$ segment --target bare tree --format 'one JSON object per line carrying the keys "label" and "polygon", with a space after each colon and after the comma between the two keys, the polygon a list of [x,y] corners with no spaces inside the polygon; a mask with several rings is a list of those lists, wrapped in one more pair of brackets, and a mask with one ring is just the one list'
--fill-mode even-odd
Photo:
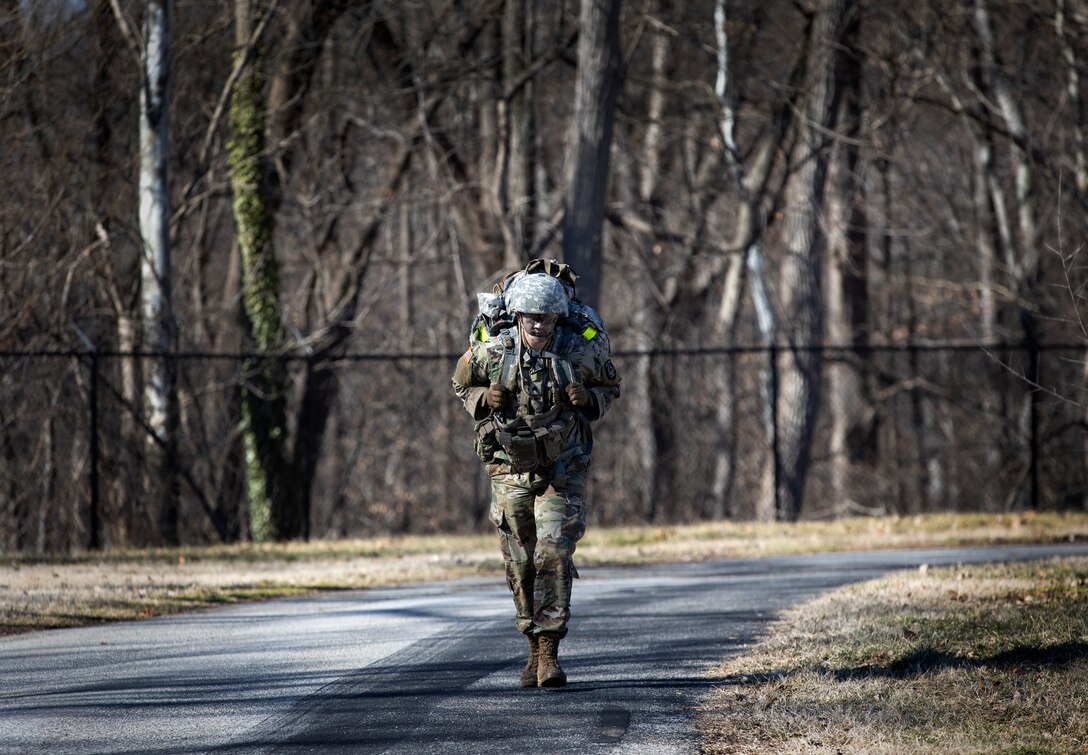
{"label": "bare tree", "polygon": [[178,494],[175,469],[177,414],[177,389],[173,361],[169,358],[174,324],[170,243],[170,199],[168,122],[171,0],[148,0],[145,7],[140,42],[136,39],[117,0],[111,0],[115,15],[125,37],[136,51],[142,64],[139,104],[139,223],[141,242],[140,289],[143,343],[154,355],[144,381],[144,402],[149,432],[147,458],[156,460],[149,472],[153,499],[159,504],[158,532],[160,539],[167,544],[178,544]]}
{"label": "bare tree", "polygon": [[505,122],[505,164],[503,192],[505,208],[504,219],[504,267],[515,270],[526,262],[534,241],[533,234],[536,216],[535,171],[535,145],[534,88],[532,78],[526,75],[533,62],[533,5],[525,0],[506,0],[502,22],[502,64],[504,92],[500,112]]}
{"label": "bare tree", "polygon": [[[762,131],[753,149],[745,152],[738,145],[735,131],[737,122],[735,87],[730,69],[730,41],[727,29],[727,0],[715,0],[715,32],[718,50],[715,90],[720,109],[718,126],[723,162],[737,199],[737,207],[727,256],[716,258],[721,264],[707,266],[697,281],[695,290],[706,289],[717,276],[721,276],[722,295],[715,320],[715,333],[724,345],[734,345],[745,285],[749,284],[763,342],[769,346],[775,343],[777,326],[766,288],[762,239],[766,228],[766,216],[782,202],[780,187],[773,189],[771,180],[775,156],[786,148],[785,141],[796,105],[792,98],[785,98],[770,119],[771,126]],[[719,390],[716,413],[717,454],[711,491],[716,514],[723,517],[730,508],[728,501],[735,475],[736,429],[735,360],[731,358],[721,364],[717,376]],[[765,448],[770,463],[765,466],[763,483],[772,499],[777,448],[770,387],[765,385],[767,409],[764,422]],[[796,77],[803,68],[803,55],[798,61],[792,76]]]}
{"label": "bare tree", "polygon": [[284,335],[279,300],[279,270],[272,241],[274,220],[270,195],[270,168],[265,150],[266,117],[259,29],[267,11],[262,0],[235,0],[236,42],[242,56],[241,73],[231,95],[228,148],[235,220],[243,273],[243,307],[248,346],[259,354],[245,365],[242,390],[250,527],[254,540],[290,538],[303,528],[289,505],[285,447],[287,429],[285,408],[286,374],[284,363],[279,357]]}
{"label": "bare tree", "polygon": [[838,114],[839,83],[836,76],[836,54],[841,44],[845,17],[853,3],[849,0],[822,0],[814,4],[812,37],[805,64],[803,120],[798,123],[800,138],[792,159],[794,171],[787,186],[784,257],[777,275],[783,335],[786,339],[780,361],[777,404],[778,445],[780,457],[777,501],[761,500],[759,509],[767,519],[773,511],[776,518],[795,521],[801,514],[817,409],[821,390],[821,353],[814,348],[822,339],[822,259],[826,238],[820,216],[824,210],[830,145]]}
{"label": "bare tree", "polygon": [[829,442],[831,485],[836,504],[845,513],[866,513],[869,509],[863,502],[863,491],[857,474],[862,462],[873,462],[876,456],[875,415],[869,388],[869,324],[867,280],[868,259],[866,206],[867,196],[864,168],[859,155],[863,136],[861,103],[862,67],[860,38],[861,12],[860,7],[846,18],[838,61],[837,79],[842,92],[837,119],[841,137],[833,147],[828,180],[828,242],[826,260],[827,340],[835,347],[847,347],[827,366],[828,384],[828,406],[831,416],[831,430]]}
{"label": "bare tree", "polygon": [[[661,419],[659,406],[667,401],[659,380],[654,377],[654,359],[648,354],[659,346],[663,328],[661,311],[664,304],[649,262],[644,260],[641,265],[643,282],[637,286],[632,311],[631,341],[634,347],[645,354],[636,359],[633,370],[625,377],[630,387],[625,401],[633,430],[637,477],[635,489],[639,507],[651,522],[656,516],[663,470],[658,451],[662,433],[656,429]],[[650,35],[651,63],[648,122],[642,141],[636,180],[622,171],[635,172],[634,166],[620,162],[619,195],[629,194],[637,187],[637,196],[628,196],[623,204],[642,208],[642,232],[634,235],[632,245],[641,250],[661,251],[653,232],[662,222],[657,212],[662,144],[662,122],[667,101],[666,86],[670,36],[661,29],[654,28]],[[660,4],[652,10],[661,12]]]}
{"label": "bare tree", "polygon": [[144,340],[159,356],[152,363],[151,374],[145,385],[145,402],[150,408],[149,423],[161,448],[151,457],[161,456],[161,484],[152,489],[158,489],[161,509],[159,531],[163,541],[170,544],[179,543],[177,478],[173,467],[176,454],[177,398],[175,363],[169,357],[174,326],[169,222],[171,211],[168,163],[169,149],[168,113],[171,0],[148,0],[144,19],[144,75],[140,101],[141,119],[140,221],[144,250],[141,272],[144,330]]}
{"label": "bare tree", "polygon": [[[991,200],[1003,239],[1007,271],[1010,278],[1010,288],[1016,296],[1018,320],[1026,345],[1035,350],[1039,342],[1037,316],[1029,303],[1035,299],[1041,273],[1042,254],[1039,247],[1034,166],[1028,150],[1032,140],[1021,103],[1013,90],[1013,83],[997,48],[993,26],[986,0],[974,0],[971,19],[979,43],[980,89],[984,99],[1008,137],[1008,154],[1014,177],[1014,196],[1007,200],[996,176],[989,174]],[[1037,407],[1037,394],[1033,391],[1023,403],[1019,419],[1018,438],[1026,440],[1035,436],[1034,419]],[[1032,355],[1026,377],[1032,384],[1039,384],[1038,364]],[[1029,506],[1034,506],[1035,481],[1027,493]],[[1015,231],[1011,230],[1012,221],[1005,215],[1008,201],[1013,211],[1010,216],[1015,219]]]}
{"label": "bare tree", "polygon": [[[729,516],[780,518],[1025,506],[1033,468],[1040,505],[1066,506],[1084,499],[1083,416],[1081,348],[1057,354],[1046,343],[1084,341],[1073,302],[1054,281],[1060,271],[1078,293],[1085,279],[1075,257],[1085,230],[1081,168],[1086,13],[1079,3],[990,0],[969,3],[735,0],[704,4],[651,0],[619,10],[619,3],[509,0],[387,2],[250,0],[241,4],[170,4],[169,133],[171,355],[177,354],[178,424],[170,432],[179,487],[177,538],[187,544],[244,536],[247,485],[243,433],[262,406],[272,411],[248,447],[268,490],[282,496],[281,538],[484,527],[484,478],[472,474],[471,428],[449,400],[445,366],[463,346],[477,291],[489,290],[499,269],[554,250],[559,234],[606,317],[625,389],[624,411],[601,425],[594,474],[601,522],[620,524]],[[6,178],[0,223],[0,548],[43,551],[160,542],[160,437],[149,422],[158,344],[144,329],[142,262],[160,283],[140,227],[137,148],[147,0],[33,3],[0,0],[0,164]],[[1053,401],[1035,385],[1063,385],[1075,403]]]}
{"label": "bare tree", "polygon": [[1073,150],[1074,184],[1077,191],[1082,195],[1088,194],[1088,160],[1085,139],[1086,115],[1084,99],[1080,90],[1080,59],[1069,28],[1069,17],[1066,0],[1056,0],[1054,25],[1056,35],[1066,67],[1066,91],[1073,120],[1070,138]]}
{"label": "bare tree", "polygon": [[569,153],[567,174],[569,178],[563,225],[563,258],[580,273],[579,296],[590,306],[599,306],[602,262],[601,236],[613,130],[615,102],[619,86],[620,47],[619,30],[622,0],[583,0],[580,13],[580,34],[578,42],[578,72],[575,94],[572,141]]}

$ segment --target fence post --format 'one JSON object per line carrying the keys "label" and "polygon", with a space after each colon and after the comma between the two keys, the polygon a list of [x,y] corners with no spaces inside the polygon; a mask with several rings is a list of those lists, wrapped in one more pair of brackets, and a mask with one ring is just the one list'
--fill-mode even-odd
{"label": "fence post", "polygon": [[90,550],[97,550],[101,548],[101,535],[99,480],[98,399],[97,400],[99,372],[98,355],[96,351],[91,351],[89,355],[90,379],[90,394],[89,398],[90,418],[89,440],[90,448],[90,538],[88,546]]}

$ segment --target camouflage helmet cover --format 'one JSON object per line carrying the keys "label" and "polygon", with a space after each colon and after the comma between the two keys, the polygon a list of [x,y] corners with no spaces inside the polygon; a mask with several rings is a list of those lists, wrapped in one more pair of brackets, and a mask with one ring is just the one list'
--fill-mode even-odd
{"label": "camouflage helmet cover", "polygon": [[512,282],[505,293],[507,311],[515,313],[542,314],[558,314],[565,317],[568,313],[568,297],[566,289],[560,281],[548,274],[536,273],[521,276]]}

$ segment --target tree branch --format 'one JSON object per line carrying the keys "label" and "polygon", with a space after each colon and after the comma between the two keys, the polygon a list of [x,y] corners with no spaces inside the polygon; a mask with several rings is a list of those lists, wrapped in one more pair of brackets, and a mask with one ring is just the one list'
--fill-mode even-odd
{"label": "tree branch", "polygon": [[142,68],[142,59],[143,41],[129,23],[120,4],[119,0],[109,0],[112,9],[122,35],[127,45],[137,64],[138,68]]}

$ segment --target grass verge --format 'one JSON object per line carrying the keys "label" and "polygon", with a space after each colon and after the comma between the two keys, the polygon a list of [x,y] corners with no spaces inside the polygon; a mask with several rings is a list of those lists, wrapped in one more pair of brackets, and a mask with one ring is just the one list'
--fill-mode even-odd
{"label": "grass verge", "polygon": [[1013,564],[917,570],[842,589],[815,599],[787,614],[762,643],[715,670],[719,685],[703,704],[698,721],[706,753],[916,753],[947,752],[967,753],[1088,752],[1088,722],[1082,712],[1088,693],[1088,557]]}
{"label": "grass verge", "polygon": [[[493,534],[382,538],[278,544],[257,544],[85,553],[59,557],[0,556],[0,635],[181,612],[209,606],[309,593],[501,573],[502,566]],[[781,524],[723,522],[663,527],[592,528],[578,547],[579,565],[621,565],[849,550],[1088,540],[1088,514],[1029,514],[1001,515],[939,515]]]}

